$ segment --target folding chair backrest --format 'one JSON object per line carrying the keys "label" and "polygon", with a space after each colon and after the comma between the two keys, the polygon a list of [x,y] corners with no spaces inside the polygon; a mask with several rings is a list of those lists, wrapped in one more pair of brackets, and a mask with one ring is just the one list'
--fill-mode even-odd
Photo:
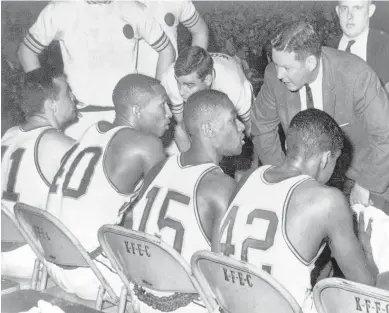
{"label": "folding chair backrest", "polygon": [[62,267],[89,267],[89,264],[86,259],[88,257],[87,253],[78,241],[56,217],[45,211],[22,203],[17,203],[14,210],[16,218],[21,226],[28,235],[39,242],[42,251],[46,260]]}
{"label": "folding chair backrest", "polygon": [[[16,220],[12,212],[10,212],[8,208],[3,204],[1,204],[1,232],[2,252],[12,250],[26,243],[26,242],[20,231]],[[7,246],[7,250],[3,251],[3,246],[4,242]],[[11,247],[9,244],[12,244],[12,249]]]}
{"label": "folding chair backrest", "polygon": [[389,312],[389,291],[349,281],[344,279],[334,278],[326,278],[317,283],[314,288],[314,302],[318,313],[336,313],[359,312],[375,312],[384,313]]}
{"label": "folding chair backrest", "polygon": [[194,254],[191,261],[192,269],[194,275],[204,291],[208,293],[208,297],[216,297],[219,304],[225,312],[236,313],[246,312],[247,313],[296,313],[301,312],[301,309],[293,297],[271,276],[266,272],[248,264],[228,257],[207,251],[199,251]]}
{"label": "folding chair backrest", "polygon": [[126,229],[120,226],[104,225],[99,229],[98,236],[101,245],[108,258],[129,289],[129,282],[158,291],[165,292],[198,293],[193,283],[193,278],[190,267],[174,249],[158,238],[144,233]]}

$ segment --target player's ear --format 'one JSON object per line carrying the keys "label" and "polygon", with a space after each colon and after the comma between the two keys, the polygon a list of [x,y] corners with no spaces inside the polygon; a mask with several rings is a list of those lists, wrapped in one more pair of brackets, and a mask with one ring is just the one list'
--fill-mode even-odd
{"label": "player's ear", "polygon": [[141,112],[140,107],[140,106],[136,104],[132,106],[132,112],[136,118],[140,119],[140,114],[141,116],[140,110]]}
{"label": "player's ear", "polygon": [[327,166],[329,162],[331,157],[331,152],[329,151],[327,151],[323,153],[320,161],[320,165],[323,170],[326,166]]}
{"label": "player's ear", "polygon": [[213,129],[211,125],[209,124],[211,123],[203,123],[201,126],[201,130],[206,137],[211,138],[215,136],[214,130]]}
{"label": "player's ear", "polygon": [[375,4],[369,4],[369,17],[370,19],[373,15],[376,9],[376,8]]}
{"label": "player's ear", "polygon": [[335,7],[336,11],[336,13],[339,19],[339,14],[340,10],[339,5],[336,5],[336,9]]}
{"label": "player's ear", "polygon": [[204,80],[204,84],[209,87],[213,84],[212,83],[213,78],[211,74],[209,74],[205,76]]}

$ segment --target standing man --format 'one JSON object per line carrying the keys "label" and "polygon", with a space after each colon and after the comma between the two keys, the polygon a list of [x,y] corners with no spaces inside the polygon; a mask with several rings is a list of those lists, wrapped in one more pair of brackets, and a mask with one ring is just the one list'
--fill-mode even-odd
{"label": "standing man", "polygon": [[213,243],[213,250],[252,264],[268,272],[289,291],[306,313],[314,309],[311,282],[311,272],[317,259],[327,242],[330,246],[332,254],[337,261],[347,279],[373,286],[375,285],[377,272],[369,244],[365,247],[360,245],[353,229],[352,215],[345,197],[338,189],[324,185],[331,176],[343,145],[343,134],[341,129],[329,115],[317,109],[309,109],[295,115],[290,124],[286,137],[287,146],[286,157],[280,166],[262,166],[240,182],[232,197],[228,210],[221,224],[220,239]]}
{"label": "standing man", "polygon": [[277,129],[280,122],[285,132],[291,120],[297,113],[311,107],[323,110],[332,116],[338,123],[353,146],[352,161],[346,175],[354,184],[351,191],[350,200],[351,204],[360,203],[368,205],[373,197],[376,204],[381,203],[380,207],[389,207],[389,110],[388,97],[375,72],[362,60],[354,55],[326,47],[321,47],[318,35],[309,23],[295,22],[286,25],[271,42],[273,63],[269,64],[266,69],[264,83],[253,106],[252,123],[253,144],[263,164],[281,165],[284,157]]}
{"label": "standing man", "polygon": [[[43,210],[45,209],[50,183],[60,167],[61,160],[74,143],[73,139],[68,137],[60,130],[75,118],[75,104],[64,75],[48,68],[38,68],[34,74],[34,80],[28,80],[23,88],[21,107],[26,117],[26,121],[20,125],[10,128],[3,136],[1,140],[1,158],[2,203],[13,215],[15,203],[19,201]],[[26,278],[31,278],[36,257],[29,245],[25,245],[14,250],[1,253],[2,275]]]}
{"label": "standing man", "polygon": [[[208,26],[194,6],[191,0],[168,1],[156,0],[137,0],[146,6],[149,14],[155,18],[169,38],[175,50],[176,56],[178,56],[177,37],[178,25],[181,23],[190,33],[192,37],[192,46],[199,46],[207,50],[208,46]],[[158,55],[144,40],[140,40],[137,58],[138,67],[137,68],[139,73],[154,77],[155,78]]]}
{"label": "standing man", "polygon": [[112,101],[112,91],[119,80],[126,75],[136,72],[137,42],[142,38],[159,54],[156,77],[160,79],[162,74],[175,59],[174,49],[169,39],[155,20],[148,16],[145,6],[135,1],[82,1],[52,1],[43,9],[34,25],[30,28],[19,49],[18,54],[22,67],[27,74],[40,66],[38,56],[44,48],[48,46],[52,40],[59,40],[64,64],[64,69],[70,86],[79,103],[79,107],[81,114],[79,121],[67,129],[66,133],[77,140],[88,127],[100,120],[114,121],[114,109]]}
{"label": "standing man", "polygon": [[374,14],[376,7],[370,0],[360,0],[356,1],[339,1],[336,7],[336,12],[339,18],[340,25],[343,33],[342,37],[332,43],[334,47],[340,50],[350,52],[358,56],[368,63],[373,69],[376,72],[387,92],[389,95],[389,35],[382,31],[379,31],[369,27],[370,19]]}
{"label": "standing man", "polygon": [[[191,147],[188,151],[172,156],[150,171],[149,175],[145,179],[141,199],[134,207],[132,228],[150,234],[159,234],[164,241],[174,247],[189,264],[192,256],[196,251],[204,249],[210,250],[213,236],[218,233],[220,222],[228,206],[228,202],[236,184],[234,180],[224,173],[218,165],[223,156],[238,155],[242,152],[244,125],[238,120],[236,110],[226,94],[213,90],[204,90],[193,94],[189,97],[184,109],[184,120],[192,141]],[[192,302],[184,307],[179,296],[164,302],[175,308],[170,310],[177,313],[192,312],[206,312],[205,308]],[[145,304],[147,295],[141,292],[137,295],[142,302],[141,312],[149,313],[162,311],[157,302],[153,308]],[[158,292],[159,296],[168,296]]]}
{"label": "standing man", "polygon": [[[119,222],[127,206],[137,197],[144,177],[153,166],[165,159],[165,154],[161,142],[158,137],[162,136],[168,127],[171,114],[168,104],[168,98],[164,89],[156,79],[138,74],[130,74],[120,79],[113,92],[113,101],[115,105],[115,119],[113,124],[103,121],[91,125],[65,157],[51,185],[47,203],[47,211],[57,217],[79,241],[90,254],[105,277],[119,296],[122,284],[119,277],[111,268],[110,263],[101,252],[97,236],[98,229],[105,224],[115,224]],[[49,274],[58,285],[66,291],[88,300],[95,300],[100,283],[90,268],[65,269],[52,263],[48,263]]]}

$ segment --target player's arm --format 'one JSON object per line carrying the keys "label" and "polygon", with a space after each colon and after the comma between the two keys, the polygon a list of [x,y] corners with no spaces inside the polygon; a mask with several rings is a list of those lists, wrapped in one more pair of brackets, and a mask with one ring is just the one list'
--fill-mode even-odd
{"label": "player's arm", "polygon": [[56,130],[50,129],[43,134],[37,142],[35,146],[37,159],[36,158],[37,165],[45,179],[49,184],[51,183],[60,166],[63,157],[68,150],[75,144],[75,140]]}
{"label": "player's arm", "polygon": [[207,24],[198,12],[191,1],[185,1],[181,2],[181,11],[180,22],[189,30],[192,36],[192,46],[199,46],[207,50],[208,47],[209,33]]}
{"label": "player's arm", "polygon": [[64,17],[68,14],[58,11],[63,11],[60,4],[56,3],[49,3],[40,13],[36,21],[29,30],[19,47],[17,54],[21,65],[24,71],[27,73],[41,67],[38,56],[54,39],[59,39],[57,34],[61,33],[61,29]]}
{"label": "player's arm", "polygon": [[365,253],[362,247],[354,233],[353,227],[352,214],[346,199],[339,189],[329,188],[325,192],[322,192],[319,201],[322,208],[321,213],[321,219],[326,221],[325,226],[328,239],[332,254],[347,279],[371,286],[375,286],[376,273],[373,273],[373,269],[369,267],[370,255]]}
{"label": "player's arm", "polygon": [[176,56],[174,48],[172,44],[168,38],[169,42],[168,45],[162,50],[159,53],[157,64],[156,73],[156,77],[157,79],[161,80],[162,75],[167,69],[174,61]]}
{"label": "player's arm", "polygon": [[213,251],[219,243],[219,230],[221,222],[228,208],[229,200],[237,185],[236,181],[224,173],[218,168],[217,168],[205,176],[201,182],[198,191],[198,204],[200,213],[206,210],[208,214],[206,216],[208,217],[206,221],[202,220],[202,224],[206,225],[206,229],[209,233],[207,234],[211,241],[212,251]]}
{"label": "player's arm", "polygon": [[187,133],[183,120],[183,100],[179,93],[177,82],[174,75],[174,65],[172,64],[168,69],[162,76],[161,83],[165,89],[170,100],[170,107],[173,115],[177,123],[176,122],[174,133],[174,139],[180,151],[183,152],[187,151],[190,147],[190,139]]}

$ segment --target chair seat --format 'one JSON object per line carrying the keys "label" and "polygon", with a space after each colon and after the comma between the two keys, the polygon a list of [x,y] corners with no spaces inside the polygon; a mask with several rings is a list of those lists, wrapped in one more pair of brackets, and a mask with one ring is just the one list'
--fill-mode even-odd
{"label": "chair seat", "polygon": [[7,294],[18,290],[20,289],[20,285],[19,282],[9,279],[2,277],[1,278],[1,295]]}
{"label": "chair seat", "polygon": [[47,293],[43,293],[38,291],[32,290],[19,290],[6,295],[1,297],[1,309],[3,313],[15,313],[27,311],[33,307],[36,306],[39,300],[43,300],[57,306],[67,313],[77,313],[81,312],[86,313],[94,313],[101,312],[96,310],[77,303],[73,302],[57,297],[55,297]]}

